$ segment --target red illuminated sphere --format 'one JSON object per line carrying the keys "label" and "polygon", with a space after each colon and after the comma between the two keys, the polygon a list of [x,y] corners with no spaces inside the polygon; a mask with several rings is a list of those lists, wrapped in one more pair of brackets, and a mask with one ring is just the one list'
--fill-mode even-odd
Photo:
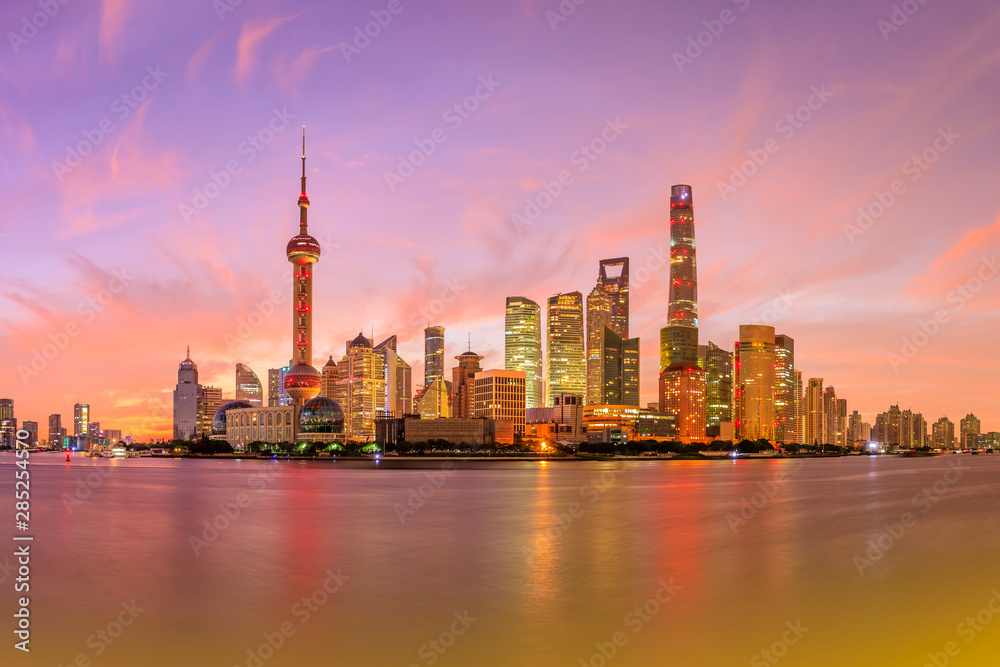
{"label": "red illuminated sphere", "polygon": [[300,234],[292,238],[288,243],[286,249],[286,253],[289,261],[299,264],[311,264],[319,261],[321,250],[318,241],[310,235],[306,234]]}
{"label": "red illuminated sphere", "polygon": [[321,391],[322,377],[319,371],[310,365],[304,364],[299,364],[294,366],[285,374],[284,383],[285,392],[289,398],[296,402],[304,402],[316,397]]}

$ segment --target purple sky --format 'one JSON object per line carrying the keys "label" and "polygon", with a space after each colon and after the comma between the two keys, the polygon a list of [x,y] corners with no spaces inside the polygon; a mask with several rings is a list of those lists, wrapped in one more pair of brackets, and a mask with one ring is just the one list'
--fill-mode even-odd
{"label": "purple sky", "polygon": [[[33,31],[37,2],[7,2],[0,10],[0,162],[3,397],[14,397],[18,418],[42,421],[55,411],[71,422],[73,402],[88,402],[101,425],[139,434],[167,435],[171,420],[154,401],[169,405],[178,363],[189,343],[203,380],[233,394],[234,363],[246,362],[262,377],[291,356],[286,241],[296,233],[300,128],[307,125],[311,232],[324,248],[315,272],[315,364],[340,355],[356,332],[400,336],[400,352],[421,378],[425,318],[446,327],[448,359],[464,351],[468,334],[485,367],[503,367],[503,299],[520,294],[541,302],[555,292],[592,289],[601,257],[630,256],[632,265],[631,333],[642,338],[642,404],[655,400],[659,329],[666,321],[669,270],[657,260],[668,242],[669,185],[693,186],[699,259],[701,338],[731,349],[741,323],[765,322],[796,339],[796,365],[806,377],[821,377],[869,420],[892,404],[956,421],[972,410],[989,430],[1000,430],[996,355],[1000,222],[996,159],[1000,151],[1000,9],[992,2],[926,3],[892,29],[892,3],[654,2],[590,0],[556,23],[559,2],[244,2],[219,15],[226,2],[70,2]],[[566,170],[569,182],[531,224],[520,228],[511,220]],[[403,182],[386,183],[401,159],[435,139],[434,150]],[[344,49],[374,16],[392,19],[360,48]],[[243,337],[238,325],[258,308],[276,311]],[[603,133],[612,140],[593,160],[579,151]],[[859,206],[875,214],[858,225]],[[82,144],[80,163],[67,150]]]}

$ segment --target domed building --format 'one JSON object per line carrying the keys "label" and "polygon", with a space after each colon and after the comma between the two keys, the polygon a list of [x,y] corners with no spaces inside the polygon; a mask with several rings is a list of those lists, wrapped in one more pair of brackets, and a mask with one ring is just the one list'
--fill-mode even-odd
{"label": "domed building", "polygon": [[308,401],[303,407],[299,417],[299,425],[300,433],[317,434],[339,434],[344,432],[344,414],[339,404],[331,399],[323,396],[319,396]]}
{"label": "domed building", "polygon": [[225,403],[216,411],[212,419],[212,435],[225,435],[227,427],[226,418],[226,414],[230,409],[252,408],[253,406],[250,402],[243,400],[233,400]]}

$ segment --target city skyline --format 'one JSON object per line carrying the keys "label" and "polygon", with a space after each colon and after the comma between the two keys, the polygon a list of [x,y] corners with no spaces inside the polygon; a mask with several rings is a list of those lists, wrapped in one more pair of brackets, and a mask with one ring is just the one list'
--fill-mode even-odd
{"label": "city skyline", "polygon": [[[999,293],[992,250],[1000,239],[996,199],[981,182],[992,166],[996,90],[985,84],[989,61],[967,59],[998,19],[995,7],[952,13],[928,7],[885,40],[876,29],[883,8],[795,8],[797,20],[822,23],[829,34],[786,35],[782,44],[739,57],[783,20],[777,9],[753,6],[680,72],[673,57],[711,16],[706,8],[665,9],[641,2],[622,13],[589,4],[552,30],[542,5],[484,10],[481,21],[526,21],[525,55],[548,54],[599,29],[616,36],[667,30],[652,55],[614,38],[553,64],[568,83],[550,95],[525,63],[496,60],[505,47],[498,36],[474,46],[475,23],[453,43],[476,56],[438,81],[399,61],[444,14],[406,10],[388,32],[348,62],[337,45],[370,18],[360,9],[242,7],[173,46],[129,37],[125,24],[149,28],[162,10],[121,3],[100,9],[71,5],[16,53],[19,69],[4,65],[2,76],[18,94],[1,105],[7,125],[0,136],[8,177],[0,188],[10,214],[0,244],[4,259],[4,394],[15,400],[19,417],[39,422],[87,403],[99,421],[132,433],[152,420],[151,435],[169,435],[172,381],[186,345],[192,345],[202,381],[230,393],[234,364],[245,363],[259,375],[286,364],[288,295],[287,262],[273,252],[289,237],[288,178],[302,122],[310,126],[310,187],[323,208],[311,227],[327,254],[316,280],[316,323],[328,347],[314,349],[315,362],[342,355],[337,342],[361,330],[399,337],[399,352],[419,378],[420,329],[439,323],[451,333],[445,359],[464,351],[467,332],[487,368],[503,368],[503,302],[518,294],[541,304],[556,293],[589,292],[598,258],[631,257],[631,335],[641,340],[641,406],[656,398],[657,335],[669,291],[664,247],[670,184],[689,183],[699,194],[699,337],[730,350],[741,324],[769,324],[795,340],[796,369],[831,383],[869,421],[891,403],[955,423],[971,411],[991,430],[1000,422],[995,358],[990,353]],[[385,180],[440,125],[448,137],[392,190]],[[738,103],[702,118],[698,81],[714,79]],[[232,96],[209,119],[187,107],[194,93],[210,88]],[[869,18],[868,39],[847,59],[839,48],[861,16]],[[406,116],[373,110],[365,86],[372,80],[389,107],[407,108]],[[324,35],[303,13],[327,12],[344,34]],[[102,138],[68,173],[66,146]],[[574,179],[545,207],[543,198],[564,168]],[[431,46],[425,63],[450,64],[449,46]],[[531,217],[529,203],[542,209],[529,227],[518,228],[511,216]],[[57,110],[42,89],[66,90]],[[179,35],[180,19],[169,19],[161,34]],[[0,12],[6,25],[19,24],[15,7]],[[597,140],[606,143],[600,155],[579,150]],[[653,70],[662,86],[640,86]]]}

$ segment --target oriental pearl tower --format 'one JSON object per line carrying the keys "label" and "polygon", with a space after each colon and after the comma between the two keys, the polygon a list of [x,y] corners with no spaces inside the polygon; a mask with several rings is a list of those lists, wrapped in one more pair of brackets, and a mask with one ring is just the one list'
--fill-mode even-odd
{"label": "oriental pearl tower", "polygon": [[287,257],[294,267],[293,284],[293,352],[291,366],[284,379],[284,388],[288,397],[300,408],[308,401],[318,395],[321,389],[322,377],[319,371],[312,366],[312,266],[319,261],[321,249],[317,240],[307,233],[307,215],[309,201],[306,190],[305,151],[305,128],[303,128],[301,193],[298,199],[300,213],[299,233],[288,242],[286,249]]}

